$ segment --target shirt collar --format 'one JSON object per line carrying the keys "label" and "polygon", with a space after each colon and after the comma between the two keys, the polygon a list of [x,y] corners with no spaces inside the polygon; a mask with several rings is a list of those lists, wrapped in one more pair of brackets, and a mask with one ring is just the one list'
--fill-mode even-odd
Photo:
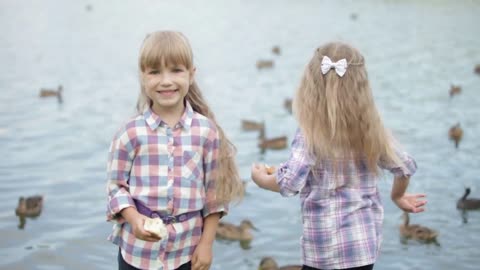
{"label": "shirt collar", "polygon": [[[166,122],[161,119],[151,108],[152,107],[148,107],[144,112],[143,116],[145,120],[149,127],[153,130],[157,129],[160,126],[167,126]],[[175,125],[174,129],[177,128],[182,127],[186,129],[189,129],[191,125],[194,113],[193,109],[189,102],[185,99],[185,110],[178,123]]]}

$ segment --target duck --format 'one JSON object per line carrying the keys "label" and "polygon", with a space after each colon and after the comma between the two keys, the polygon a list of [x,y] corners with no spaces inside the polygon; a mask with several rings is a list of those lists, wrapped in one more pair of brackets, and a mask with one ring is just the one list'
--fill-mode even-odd
{"label": "duck", "polygon": [[404,224],[400,225],[400,234],[404,237],[408,239],[413,239],[425,242],[435,242],[438,235],[439,234],[435,231],[427,227],[416,224],[409,224],[409,216],[407,212],[404,212],[403,215],[404,220]]}
{"label": "duck", "polygon": [[259,265],[258,270],[301,270],[303,266],[299,265],[290,265],[279,267],[275,260],[271,257],[263,257],[260,262]]}
{"label": "duck", "polygon": [[242,129],[246,131],[256,131],[264,129],[264,122],[258,122],[250,120],[242,120]]}
{"label": "duck", "polygon": [[280,55],[281,53],[280,47],[277,45],[276,45],[272,47],[272,53],[277,54],[275,55]]}
{"label": "duck", "polygon": [[468,186],[466,189],[465,187],[465,192],[463,196],[457,201],[457,209],[469,210],[480,209],[480,199],[475,199],[473,198],[467,199],[467,197],[470,193],[471,190]]}
{"label": "duck", "polygon": [[19,199],[18,205],[15,211],[15,212],[17,216],[30,217],[36,217],[40,215],[42,210],[43,204],[43,196],[39,195],[36,196],[28,197],[27,198],[21,197]]}
{"label": "duck", "polygon": [[292,102],[293,102],[291,98],[287,98],[284,100],[284,104],[283,105],[286,110],[291,114],[292,114]]}
{"label": "duck", "polygon": [[256,65],[257,69],[272,68],[274,66],[274,62],[271,60],[257,60]]}
{"label": "duck", "polygon": [[63,99],[62,96],[63,88],[62,84],[61,86],[60,84],[56,90],[52,89],[42,88],[41,87],[39,96],[43,98],[44,97],[57,97],[59,103],[62,103]]}
{"label": "duck", "polygon": [[257,230],[250,220],[245,219],[241,221],[239,226],[229,223],[223,222],[219,222],[216,232],[216,237],[223,239],[229,240],[240,241],[249,241],[253,240],[253,236],[249,229]]}
{"label": "duck", "polygon": [[455,125],[450,128],[448,133],[449,137],[449,139],[454,141],[455,143],[455,147],[458,148],[460,142],[463,136],[463,130],[460,126],[460,123],[456,123]]}
{"label": "duck", "polygon": [[258,147],[262,150],[262,154],[266,149],[278,150],[285,149],[287,146],[287,136],[281,136],[273,138],[267,139],[265,137],[265,128],[261,129],[263,130],[260,130]]}
{"label": "duck", "polygon": [[450,92],[449,90],[450,97],[453,97],[455,95],[460,94],[462,89],[461,88],[460,86],[451,85]]}

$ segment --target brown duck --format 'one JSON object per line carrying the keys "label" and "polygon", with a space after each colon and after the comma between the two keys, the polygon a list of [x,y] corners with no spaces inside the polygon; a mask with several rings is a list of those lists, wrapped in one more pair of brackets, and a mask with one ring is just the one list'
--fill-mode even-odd
{"label": "brown duck", "polygon": [[247,220],[243,220],[239,226],[224,222],[220,222],[217,228],[216,233],[216,237],[223,239],[241,241],[250,241],[254,238],[250,230],[251,229],[256,230],[255,226],[250,222],[252,221],[245,219]]}
{"label": "brown duck", "polygon": [[39,195],[38,196],[26,197],[28,198],[20,197],[19,200],[18,205],[15,211],[15,212],[17,216],[30,217],[36,217],[40,215],[42,210],[43,204],[43,197]]}
{"label": "brown duck", "polygon": [[286,110],[291,114],[292,114],[292,100],[291,98],[287,98],[284,100],[284,104],[283,105]]}
{"label": "brown duck", "polygon": [[63,87],[62,85],[59,85],[57,89],[50,89],[44,88],[40,89],[40,93],[39,96],[43,98],[44,97],[57,97],[59,103],[62,103],[63,99],[62,97]]}
{"label": "brown duck", "polygon": [[454,141],[455,143],[455,147],[458,148],[460,142],[463,136],[463,130],[460,126],[460,123],[457,123],[449,129],[449,134],[448,132],[449,138],[449,139]]}
{"label": "brown duck", "polygon": [[450,97],[452,97],[461,93],[461,89],[462,90],[460,86],[451,85],[450,92],[449,90]]}
{"label": "brown duck", "polygon": [[281,54],[281,50],[279,46],[277,45],[276,45],[272,47],[272,52],[277,55],[280,55]]}
{"label": "brown duck", "polygon": [[480,75],[480,64],[477,64],[474,69],[474,72],[478,75]]}
{"label": "brown duck", "polygon": [[436,237],[439,236],[437,232],[427,227],[422,226],[417,224],[409,224],[409,216],[407,212],[404,212],[403,216],[404,220],[404,224],[400,225],[400,234],[404,237],[409,239],[413,239],[425,242],[432,242],[436,241]]}
{"label": "brown duck", "polygon": [[287,146],[287,136],[282,136],[273,138],[269,138],[269,139],[265,138],[265,128],[261,129],[263,130],[260,130],[258,147],[262,150],[262,154],[267,149],[278,150],[285,149]]}
{"label": "brown duck", "polygon": [[258,131],[264,129],[264,123],[262,122],[258,122],[250,120],[242,120],[242,129],[246,131]]}
{"label": "brown duck", "polygon": [[467,197],[470,193],[470,189],[471,188],[467,187],[464,194],[457,202],[457,209],[468,210],[480,209],[480,199],[475,199],[473,198],[467,199]]}
{"label": "brown duck", "polygon": [[258,269],[259,270],[301,270],[303,266],[299,265],[290,265],[279,267],[275,260],[273,258],[269,257],[263,257],[260,262]]}
{"label": "brown duck", "polygon": [[274,62],[271,60],[257,60],[256,65],[257,69],[272,68],[274,66]]}

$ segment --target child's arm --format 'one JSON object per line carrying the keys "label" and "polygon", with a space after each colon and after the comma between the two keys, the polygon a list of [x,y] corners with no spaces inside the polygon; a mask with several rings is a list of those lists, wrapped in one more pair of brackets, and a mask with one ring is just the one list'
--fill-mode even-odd
{"label": "child's arm", "polygon": [[110,145],[108,167],[107,165],[108,176],[107,191],[108,195],[107,214],[107,220],[118,223],[122,223],[126,221],[132,226],[133,232],[136,238],[147,241],[159,241],[160,239],[152,233],[148,232],[143,229],[144,222],[146,217],[138,213],[134,206],[134,202],[129,192],[128,181],[132,167],[133,161],[133,146],[129,143],[130,139],[126,130],[120,130]]}
{"label": "child's arm", "polygon": [[158,236],[152,233],[145,230],[144,227],[145,220],[147,217],[141,214],[133,207],[128,207],[123,209],[120,213],[122,216],[132,227],[133,232],[136,238],[146,241],[155,242],[156,242],[162,239],[158,237]]}
{"label": "child's arm", "polygon": [[251,175],[253,180],[259,187],[276,192],[279,192],[281,195],[286,197],[293,196],[299,193],[303,188],[306,185],[311,168],[316,163],[308,152],[303,134],[298,129],[292,142],[290,156],[288,160],[284,163],[280,164],[272,174],[267,173],[267,168],[264,166],[260,166],[253,164],[251,171]]}
{"label": "child's arm", "polygon": [[221,215],[221,213],[213,213],[204,218],[203,230],[200,241],[196,248],[192,257],[192,270],[203,269],[209,269],[212,262],[212,256],[213,258],[212,249],[213,243],[215,239],[216,232]]}
{"label": "child's arm", "polygon": [[111,221],[117,223],[121,223],[125,222],[124,217],[119,213],[125,208],[134,206],[134,203],[129,192],[129,187],[128,182],[134,159],[133,154],[132,145],[129,143],[130,139],[127,132],[124,128],[117,133],[110,146],[109,153],[109,157],[107,169],[107,192],[108,196],[107,211],[107,221]]}
{"label": "child's arm", "polygon": [[260,187],[274,192],[280,192],[280,187],[277,183],[277,178],[276,180],[275,174],[268,174],[267,169],[264,165],[253,164],[252,166],[251,173],[251,177],[254,182]]}
{"label": "child's arm", "polygon": [[426,200],[419,200],[420,198],[424,198],[426,194],[406,194],[405,192],[408,186],[409,182],[409,176],[395,176],[394,181],[391,192],[391,198],[394,203],[402,210],[407,212],[416,213],[423,212],[424,210],[423,206],[426,204]]}

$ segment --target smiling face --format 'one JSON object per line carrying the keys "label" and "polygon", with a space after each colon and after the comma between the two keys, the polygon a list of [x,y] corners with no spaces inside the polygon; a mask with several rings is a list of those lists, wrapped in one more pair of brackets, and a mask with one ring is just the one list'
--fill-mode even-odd
{"label": "smiling face", "polygon": [[188,92],[189,86],[193,83],[195,70],[193,63],[193,56],[192,51],[187,39],[181,33],[168,31],[159,31],[148,35],[144,41],[140,52],[139,63],[141,82],[141,91],[137,105],[137,109],[141,113],[145,110],[147,106],[152,108],[155,113],[166,112],[172,113],[172,109],[181,109],[182,113],[184,107],[183,100]]}
{"label": "smiling face", "polygon": [[193,81],[194,69],[190,70],[182,64],[170,64],[166,65],[162,64],[157,68],[147,67],[142,74],[145,93],[148,96],[152,102],[152,109],[156,114],[160,115],[164,112],[176,112],[180,111],[183,112],[184,108],[184,98],[187,94],[189,88]]}

